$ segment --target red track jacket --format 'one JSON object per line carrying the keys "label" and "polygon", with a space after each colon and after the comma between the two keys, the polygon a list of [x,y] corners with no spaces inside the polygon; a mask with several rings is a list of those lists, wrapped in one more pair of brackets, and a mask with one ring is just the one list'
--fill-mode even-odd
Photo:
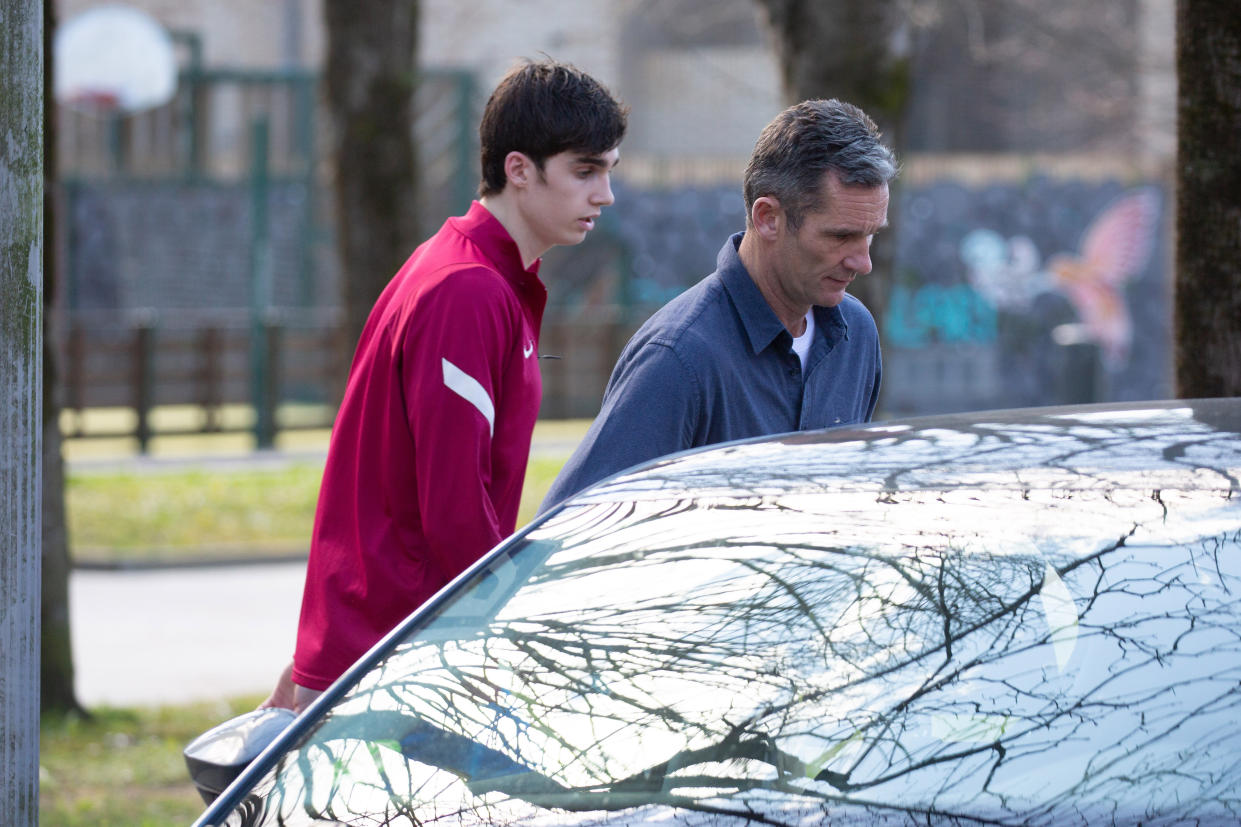
{"label": "red track jacket", "polygon": [[310,689],[324,689],[408,614],[514,530],[529,450],[542,392],[536,347],[547,293],[537,275],[538,263],[525,270],[517,246],[500,223],[477,201],[463,217],[449,219],[436,235],[418,247],[382,293],[362,332],[334,428],[318,502],[294,658],[293,681]]}

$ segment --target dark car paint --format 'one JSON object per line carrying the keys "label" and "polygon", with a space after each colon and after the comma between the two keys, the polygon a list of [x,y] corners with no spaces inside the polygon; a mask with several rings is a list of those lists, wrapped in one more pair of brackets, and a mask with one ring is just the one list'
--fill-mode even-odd
{"label": "dark car paint", "polygon": [[[264,806],[248,793],[294,745],[335,743],[339,734],[391,742],[389,750],[464,780],[465,797],[506,792],[505,804],[454,814],[477,823],[733,823],[908,822],[1079,823],[1237,819],[1241,732],[1236,729],[1241,647],[1233,633],[1234,556],[1240,553],[1241,403],[1226,400],[1023,410],[911,420],[735,443],[660,460],[602,482],[512,538],[413,615],[356,665],[254,763],[197,823],[206,824]],[[569,784],[534,765],[546,749],[476,742],[428,718],[423,690],[399,688],[409,707],[357,715],[364,693],[398,691],[375,681],[388,667],[405,676],[434,674],[433,656],[448,646],[466,647],[479,629],[518,629],[523,618],[495,619],[522,584],[577,578],[583,584],[605,583],[611,572],[649,568],[634,590],[674,594],[679,587],[661,568],[709,583],[714,571],[767,568],[752,606],[744,593],[705,598],[692,614],[670,603],[646,622],[716,613],[717,629],[741,622],[768,649],[788,650],[748,679],[755,708],[694,724],[701,741],[655,755],[605,757],[632,772],[605,782]],[[1097,746],[1091,756],[1111,767],[1145,760],[1142,772],[1093,771],[1042,801],[1003,781],[1012,766],[1036,779],[1066,772],[1065,743],[1092,743],[1092,728],[1126,721],[1117,747]],[[743,697],[731,674],[748,649],[713,653],[710,635],[696,632],[665,647],[654,671],[673,686],[680,680],[668,664],[701,658],[711,667],[686,679]],[[559,640],[563,653],[607,649],[600,643],[629,634],[659,652],[634,622],[603,625],[609,613],[639,617],[640,610],[602,592],[595,604],[582,603],[576,627]],[[495,731],[566,715],[533,695],[511,709],[499,700]],[[872,703],[852,703],[853,728],[824,724],[837,697],[890,679]],[[1147,684],[1149,711],[1130,698],[1125,712],[1110,712],[1118,701],[1086,692],[1092,685],[1128,698],[1123,683],[1139,675]],[[872,627],[850,635],[814,616],[816,608],[848,606]],[[812,685],[838,661],[867,663],[854,679]],[[1065,627],[1052,621],[1067,607],[1085,634],[1065,649]],[[1083,656],[1082,639],[1123,669],[1119,678]],[[1030,529],[1042,548],[988,548]],[[615,691],[575,678],[573,701]],[[1174,806],[1156,798],[1179,784],[1199,796]],[[868,615],[863,608],[876,586],[899,594]],[[1038,714],[989,691],[993,686],[1048,707]],[[584,676],[575,653],[541,668]],[[1213,660],[1185,648],[1209,628]],[[1031,661],[1029,685],[1007,687],[1023,658]],[[803,735],[773,731],[772,721],[799,720]],[[866,584],[856,596],[822,593],[842,583]],[[773,523],[788,535],[764,552]],[[693,539],[703,515],[715,540]],[[770,610],[787,597],[798,614]],[[955,686],[975,693],[964,701],[951,696]],[[1065,739],[1040,746],[1041,731]],[[766,696],[788,691],[785,707]],[[800,738],[829,746],[806,751]],[[573,559],[575,542],[593,550]],[[909,526],[891,515],[918,514]],[[738,605],[755,614],[738,622]],[[636,662],[630,680],[645,680]],[[1216,775],[1199,783],[1191,771]],[[577,767],[552,767],[569,777]]]}

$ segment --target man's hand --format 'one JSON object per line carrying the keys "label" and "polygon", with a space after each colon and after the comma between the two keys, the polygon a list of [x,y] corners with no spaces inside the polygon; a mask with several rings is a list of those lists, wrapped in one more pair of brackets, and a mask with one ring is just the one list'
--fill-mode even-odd
{"label": "man's hand", "polygon": [[280,674],[275,687],[269,697],[262,702],[258,708],[286,708],[295,710],[294,685],[292,681],[292,674],[293,664],[291,660]]}
{"label": "man's hand", "polygon": [[294,683],[292,679],[293,664],[291,660],[288,665],[282,670],[275,687],[269,697],[261,703],[258,708],[270,708],[274,707],[290,709],[299,714],[303,711],[321,695],[322,691],[307,688]]}
{"label": "man's hand", "polygon": [[294,711],[299,715],[316,700],[323,693],[322,690],[315,690],[294,684]]}

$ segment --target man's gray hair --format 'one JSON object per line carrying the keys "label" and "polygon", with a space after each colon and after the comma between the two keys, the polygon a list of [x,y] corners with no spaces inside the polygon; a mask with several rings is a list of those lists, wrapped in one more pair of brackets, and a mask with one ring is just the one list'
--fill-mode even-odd
{"label": "man's gray hair", "polygon": [[790,227],[796,231],[806,213],[824,208],[824,173],[834,171],[843,184],[876,187],[888,183],[898,174],[899,168],[893,151],[882,142],[880,131],[872,119],[856,106],[834,99],[806,101],[784,110],[764,128],[757,141],[744,175],[744,195],[749,225],[751,208],[758,197],[769,196],[777,199],[785,211]]}

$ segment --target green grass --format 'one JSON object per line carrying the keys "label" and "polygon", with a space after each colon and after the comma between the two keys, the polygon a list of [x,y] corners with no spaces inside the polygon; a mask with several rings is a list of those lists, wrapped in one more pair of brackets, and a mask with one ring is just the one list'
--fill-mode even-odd
{"label": "green grass", "polygon": [[[297,463],[281,468],[221,471],[95,472],[69,475],[67,501],[76,557],[136,560],[182,555],[246,554],[290,548],[305,549],[322,469],[318,463]],[[192,823],[204,806],[190,782],[181,751],[190,740],[215,725],[256,706],[260,696],[221,703],[147,709],[96,708],[89,719],[73,716],[44,718],[40,738],[40,824],[51,827],[149,827]],[[534,457],[529,465],[519,525],[528,522],[565,459]]]}
{"label": "green grass", "polygon": [[[255,449],[255,441],[251,428],[253,417],[251,409],[244,405],[227,405],[218,410],[218,424],[224,431],[208,433],[160,434],[165,430],[191,431],[206,424],[206,415],[200,407],[189,405],[157,406],[151,411],[150,423],[153,434],[148,445],[149,455],[162,458],[191,457],[209,455],[243,455]],[[107,459],[113,460],[131,457],[138,451],[138,443],[135,437],[116,435],[134,431],[137,419],[131,408],[87,408],[82,411],[63,410],[60,418],[61,432],[65,434],[64,455],[67,460]],[[298,430],[281,430],[276,435],[274,447],[281,450],[321,450],[326,446],[330,433],[329,427],[306,427],[312,424],[330,421],[330,412],[320,406],[291,404],[281,406],[277,413],[277,422],[291,426],[298,426]]]}
{"label": "green grass", "polygon": [[[212,470],[189,463],[166,468],[126,469],[133,447],[124,441],[69,440],[65,453],[70,462],[66,483],[66,508],[75,559],[120,562],[189,557],[234,556],[306,551],[323,465],[316,460],[280,464],[230,465]],[[257,706],[259,696],[218,703],[145,709],[97,708],[88,719],[78,716],[44,717],[40,739],[40,824],[50,827],[149,827],[191,823],[204,808],[188,777],[181,751],[190,740],[216,724]],[[156,439],[152,452],[155,456],[189,458],[206,455],[244,455],[248,447],[234,435]],[[517,527],[527,524],[567,457],[539,455],[529,463]],[[581,438],[586,422],[539,424],[545,438],[570,441]],[[327,435],[299,434],[299,442],[280,446],[295,450],[321,450]],[[79,459],[108,460],[104,467],[74,470]]]}
{"label": "green grass", "polygon": [[[113,445],[109,455],[99,443],[87,440],[68,440],[65,454],[70,460],[66,481],[66,514],[74,560],[84,563],[157,562],[190,558],[213,559],[305,553],[309,542],[323,466],[322,461],[245,464],[244,460],[216,468],[193,464],[192,457],[218,455],[245,457],[248,451],[237,444],[236,435],[181,437],[178,442],[165,441],[154,456],[189,460],[166,467],[126,467],[132,449]],[[567,456],[539,456],[530,460],[517,523],[519,528],[529,522]],[[580,438],[587,422],[539,422],[537,435],[566,444]],[[292,451],[320,449],[326,444],[326,433],[315,436],[300,434],[301,442],[289,446]],[[109,460],[102,467],[79,465],[71,460]]]}
{"label": "green grass", "polygon": [[516,527],[520,529],[533,519],[538,507],[568,457],[533,457],[528,465]]}
{"label": "green grass", "polygon": [[148,560],[189,555],[222,556],[301,552],[307,548],[322,471],[321,463],[297,463],[286,467],[245,470],[208,471],[195,468],[174,471],[70,473],[66,483],[66,513],[75,558],[79,561],[109,559]]}
{"label": "green grass", "polygon": [[181,751],[199,733],[257,706],[261,696],[224,702],[149,709],[98,708],[87,719],[76,715],[43,718],[40,736],[40,824],[44,827],[158,827],[190,824],[205,807],[189,778]]}
{"label": "green grass", "polygon": [[[244,470],[208,471],[200,469],[136,472],[125,471],[69,473],[66,484],[66,510],[74,558],[78,563],[157,562],[189,558],[216,559],[306,553],[311,531],[323,466],[317,463],[296,463],[285,467]],[[566,458],[535,457],[529,464],[517,526],[528,523]]]}

